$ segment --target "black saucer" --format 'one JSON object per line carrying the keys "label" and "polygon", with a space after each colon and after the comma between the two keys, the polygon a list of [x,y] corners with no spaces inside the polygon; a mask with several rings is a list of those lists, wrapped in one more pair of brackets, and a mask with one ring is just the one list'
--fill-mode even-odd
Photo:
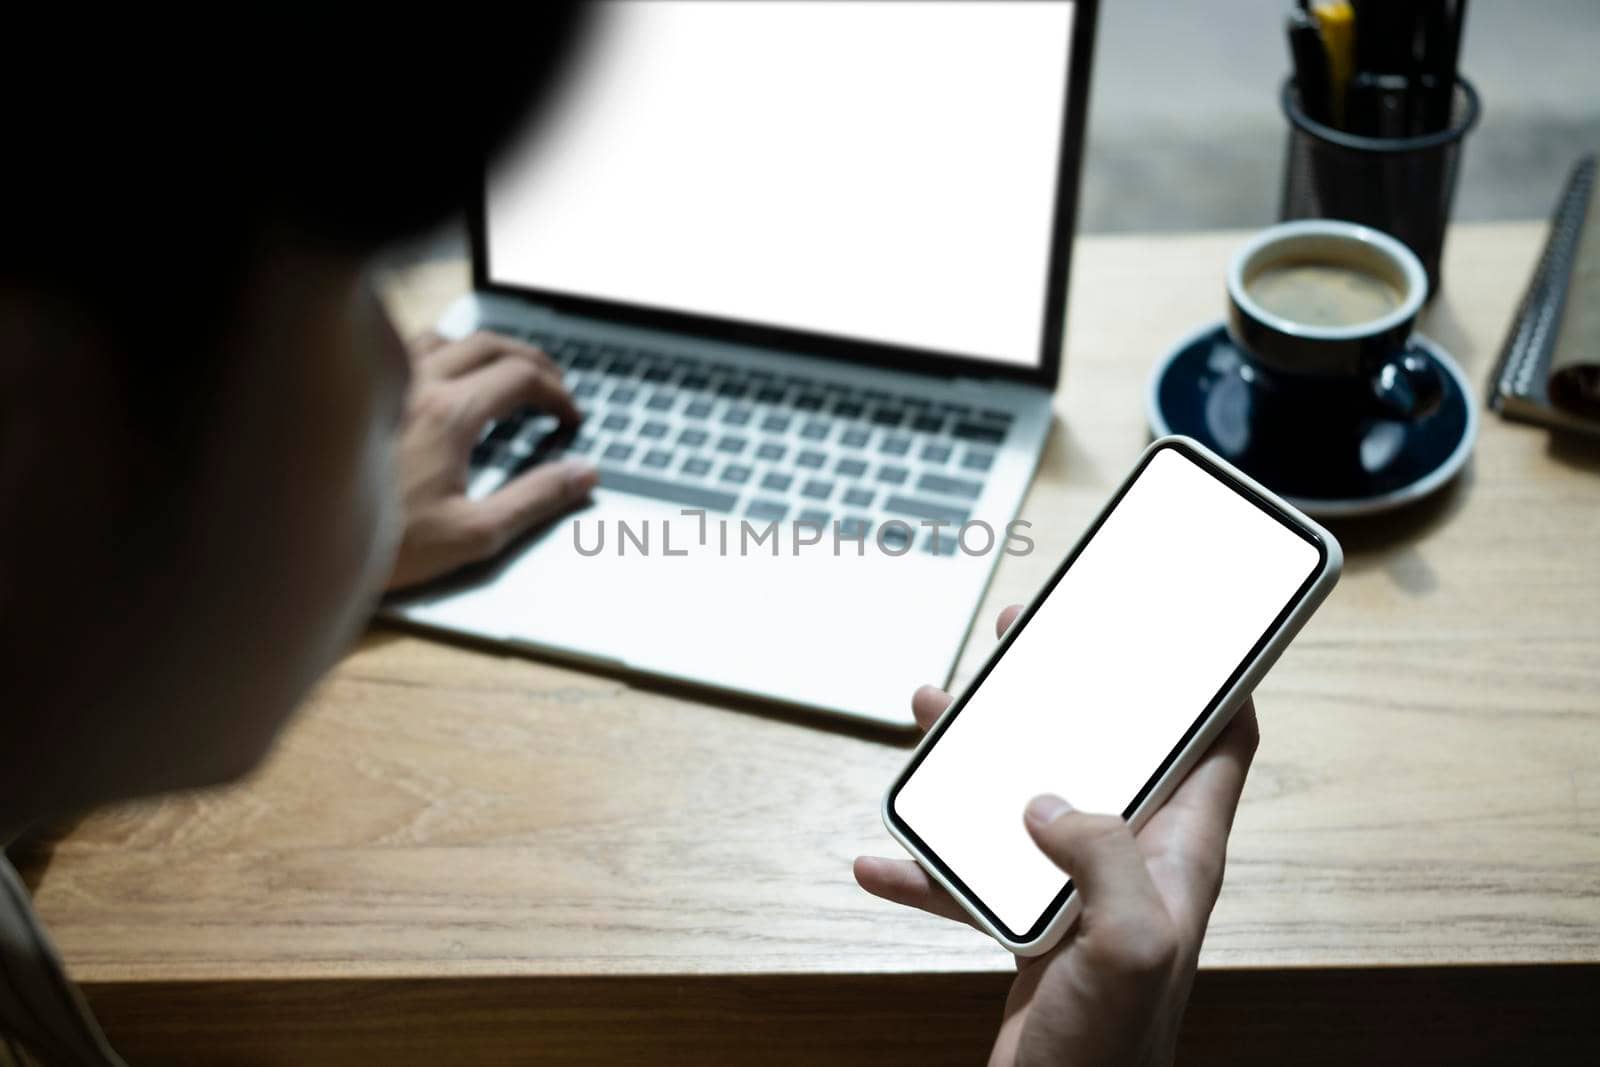
{"label": "black saucer", "polygon": [[1459,471],[1469,455],[1477,434],[1477,411],[1461,368],[1436,343],[1415,334],[1411,346],[1442,369],[1446,395],[1436,413],[1414,422],[1363,415],[1332,425],[1325,406],[1304,412],[1304,418],[1284,417],[1281,400],[1271,420],[1261,415],[1269,399],[1220,322],[1181,341],[1155,368],[1147,395],[1147,418],[1155,436],[1176,433],[1192,436],[1312,516],[1333,517],[1369,514],[1396,508],[1435,491]]}

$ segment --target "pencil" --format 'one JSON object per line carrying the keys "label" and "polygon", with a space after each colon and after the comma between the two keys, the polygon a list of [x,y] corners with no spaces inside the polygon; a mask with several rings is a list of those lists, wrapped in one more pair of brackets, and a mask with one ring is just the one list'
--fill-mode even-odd
{"label": "pencil", "polygon": [[1327,52],[1331,94],[1331,108],[1334,124],[1343,128],[1345,122],[1345,96],[1354,65],[1354,10],[1348,0],[1335,0],[1329,3],[1313,4],[1312,13],[1316,20]]}

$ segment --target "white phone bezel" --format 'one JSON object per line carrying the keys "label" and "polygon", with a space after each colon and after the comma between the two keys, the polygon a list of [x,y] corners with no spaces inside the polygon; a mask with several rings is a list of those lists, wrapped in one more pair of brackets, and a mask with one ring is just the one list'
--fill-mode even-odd
{"label": "white phone bezel", "polygon": [[[1181,435],[1166,435],[1151,443],[1064,559],[1074,558],[1156,452],[1169,446],[1187,450],[1206,461],[1223,475],[1279,512],[1282,516],[1322,543],[1324,560],[1318,573],[1200,726],[1131,814],[1128,820],[1136,832],[1168,797],[1221,732],[1244,701],[1332,589],[1342,570],[1343,554],[1337,539],[1325,528],[1195,440]],[[957,692],[948,709],[929,730],[885,792],[880,812],[887,830],[964,909],[978,926],[1011,952],[1023,956],[1038,956],[1055,946],[1070,929],[1082,905],[1075,889],[1037,936],[1030,940],[1015,940],[998,928],[963,888],[945,876],[939,863],[899,829],[891,812],[891,800],[909,772],[940,734],[940,724],[960,709],[968,694],[970,684]],[[1027,605],[1023,614],[1030,616],[1047,588],[1053,588],[1059,568]],[[982,677],[1010,645],[1004,640],[974,677]]]}

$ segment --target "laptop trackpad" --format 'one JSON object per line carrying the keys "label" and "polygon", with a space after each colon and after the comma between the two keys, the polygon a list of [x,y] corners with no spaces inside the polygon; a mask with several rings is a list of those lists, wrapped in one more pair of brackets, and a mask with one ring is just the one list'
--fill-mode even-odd
{"label": "laptop trackpad", "polygon": [[552,526],[465,589],[441,591],[395,608],[414,621],[552,651],[612,661],[642,672],[884,721],[910,724],[909,698],[916,685],[947,680],[988,573],[989,559],[932,556],[918,549],[890,557],[874,544],[835,539],[833,529],[819,531],[713,513],[686,515],[677,507],[602,489],[588,508]]}

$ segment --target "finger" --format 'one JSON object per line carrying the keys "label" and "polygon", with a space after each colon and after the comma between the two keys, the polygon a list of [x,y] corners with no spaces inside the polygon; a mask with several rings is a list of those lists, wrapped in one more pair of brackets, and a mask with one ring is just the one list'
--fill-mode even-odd
{"label": "finger", "polygon": [[1202,933],[1221,888],[1225,869],[1227,844],[1247,773],[1260,737],[1252,703],[1247,702],[1161,809],[1153,815],[1140,835],[1141,842],[1153,840],[1150,862],[1164,888],[1172,914],[1190,930]]}
{"label": "finger", "polygon": [[1048,795],[1036,797],[1026,808],[1024,821],[1028,831],[1043,852],[1072,879],[1082,900],[1084,930],[1103,929],[1112,940],[1150,926],[1157,919],[1168,915],[1129,825],[1120,816],[1077,812],[1059,797]]}
{"label": "finger", "polygon": [[996,637],[1003,637],[1012,624],[1020,614],[1023,606],[1016,604],[1004,608],[999,614],[996,625]]}
{"label": "finger", "polygon": [[869,893],[892,902],[925,911],[938,916],[972,925],[971,918],[945,889],[932,880],[921,866],[912,861],[863,856],[854,861],[853,872],[858,884]]}
{"label": "finger", "polygon": [[476,512],[475,527],[482,535],[477,546],[483,558],[494,555],[519,536],[556,518],[585,500],[598,482],[598,471],[586,461],[573,459],[539,465],[503,484],[497,491],[468,505]]}
{"label": "finger", "polygon": [[[930,685],[923,685],[915,692],[912,699],[912,707],[918,726],[924,731],[928,730],[949,705],[953,699],[949,693]],[[997,621],[997,636],[1003,636],[1006,631],[1022,610],[1022,605],[1012,605],[1002,610]]]}
{"label": "finger", "polygon": [[537,363],[507,353],[459,379],[460,386],[468,391],[469,419],[477,425],[506,416],[524,407],[532,407],[556,416],[568,424],[582,421],[574,400],[556,375]]}
{"label": "finger", "polygon": [[1247,700],[1167,802],[1167,806],[1179,811],[1190,810],[1204,812],[1214,820],[1225,835],[1231,829],[1248,772],[1259,744],[1259,726],[1252,699]]}
{"label": "finger", "polygon": [[536,347],[503,335],[480,330],[459,341],[436,350],[429,358],[428,364],[431,370],[443,378],[457,378],[465,376],[508,355],[528,360],[560,379],[560,370],[546,353]]}
{"label": "finger", "polygon": [[924,731],[928,730],[953,700],[949,693],[930,685],[923,685],[916,690],[912,698],[912,708],[918,727]]}
{"label": "finger", "polygon": [[408,350],[415,361],[423,359],[431,355],[449,343],[447,339],[432,329],[426,330],[412,338],[407,345]]}

